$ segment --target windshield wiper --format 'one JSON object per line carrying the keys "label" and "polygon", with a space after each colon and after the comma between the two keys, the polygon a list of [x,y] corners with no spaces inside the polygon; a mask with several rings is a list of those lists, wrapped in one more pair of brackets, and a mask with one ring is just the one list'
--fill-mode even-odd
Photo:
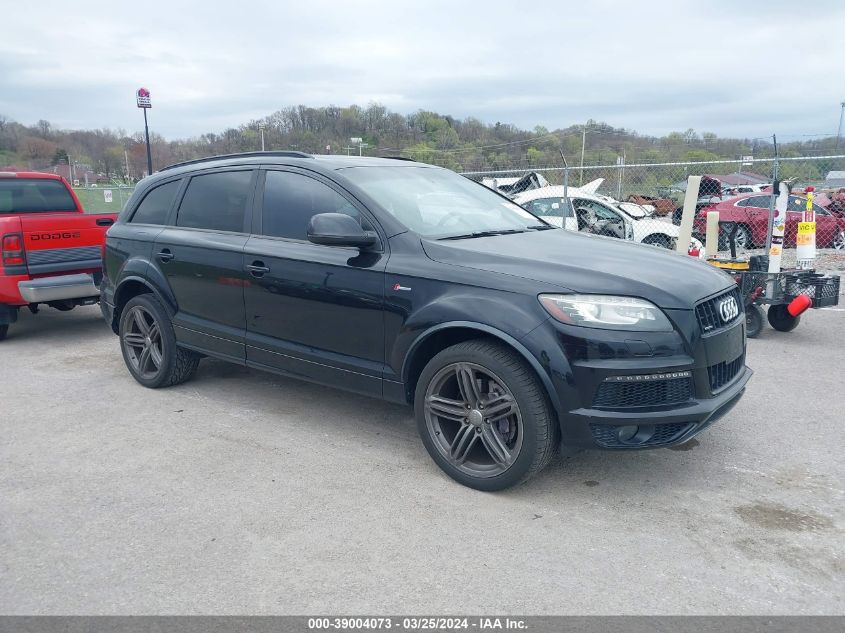
{"label": "windshield wiper", "polygon": [[560,228],[552,225],[551,225],[541,224],[543,225],[533,225],[526,227],[528,229],[541,231],[539,230],[546,230],[555,229]]}
{"label": "windshield wiper", "polygon": [[503,229],[501,230],[478,231],[470,233],[444,237],[439,239],[440,241],[445,240],[450,240],[467,239],[492,236],[520,233],[524,233],[525,229]]}

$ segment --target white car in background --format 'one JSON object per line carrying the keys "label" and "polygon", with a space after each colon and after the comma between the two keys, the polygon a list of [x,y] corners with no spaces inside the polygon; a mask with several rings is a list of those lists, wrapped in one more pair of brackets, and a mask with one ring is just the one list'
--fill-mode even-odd
{"label": "white car in background", "polygon": [[[616,238],[666,248],[675,248],[680,229],[671,223],[670,219],[653,217],[648,209],[634,203],[617,201],[612,198],[570,187],[568,191],[569,205],[564,198],[564,186],[550,186],[517,194],[512,200],[535,215],[556,226],[570,230]],[[698,240],[693,239],[692,243],[700,247]]]}

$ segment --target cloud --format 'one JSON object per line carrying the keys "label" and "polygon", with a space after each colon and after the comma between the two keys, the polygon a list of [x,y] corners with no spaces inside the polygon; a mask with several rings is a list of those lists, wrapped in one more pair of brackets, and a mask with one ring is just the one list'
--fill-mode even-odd
{"label": "cloud", "polygon": [[795,3],[659,0],[644,4],[604,1],[587,3],[533,2],[366,1],[289,3],[169,2],[150,0],[144,3],[48,2],[18,6],[4,13],[4,36],[0,42],[0,113],[28,124],[45,118],[64,128],[114,127],[138,131],[142,118],[134,105],[134,90],[142,84],[153,92],[152,128],[170,138],[192,136],[247,122],[291,104],[321,105],[378,102],[404,113],[425,109],[523,126],[563,127],[592,118],[652,135],[689,128],[747,137],[836,131],[842,94],[830,71],[845,57],[845,6],[838,2],[815,1],[800,17],[793,15]]}

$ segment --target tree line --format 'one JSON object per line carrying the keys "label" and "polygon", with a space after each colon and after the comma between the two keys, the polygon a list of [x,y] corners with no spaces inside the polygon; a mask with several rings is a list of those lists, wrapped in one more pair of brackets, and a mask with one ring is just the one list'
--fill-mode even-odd
{"label": "tree line", "polygon": [[[376,156],[403,156],[461,171],[473,171],[562,166],[564,158],[571,167],[581,163],[582,150],[584,165],[613,165],[622,157],[627,164],[684,161],[735,160],[748,154],[760,158],[774,156],[771,139],[727,138],[690,129],[658,137],[639,134],[635,131],[594,121],[553,130],[538,125],[531,130],[500,122],[486,123],[474,117],[458,118],[423,110],[408,114],[395,113],[376,103],[367,106],[285,107],[268,116],[219,132],[210,132],[196,137],[168,140],[152,131],[151,146],[154,168],[206,156],[259,150],[261,146],[259,124],[263,124],[266,150],[295,150],[310,153],[357,154]],[[146,173],[146,156],[143,135],[120,129],[62,130],[44,119],[28,126],[0,115],[0,167],[46,169],[71,161],[77,166],[89,169],[105,180],[136,180]],[[834,136],[799,140],[780,144],[780,156],[809,156],[838,153],[839,141]],[[350,141],[353,137],[363,139],[360,143]]]}

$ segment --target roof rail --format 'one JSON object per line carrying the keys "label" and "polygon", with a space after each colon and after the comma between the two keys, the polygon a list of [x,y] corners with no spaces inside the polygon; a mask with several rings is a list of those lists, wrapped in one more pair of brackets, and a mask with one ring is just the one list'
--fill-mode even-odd
{"label": "roof rail", "polygon": [[206,157],[177,163],[169,165],[159,171],[164,171],[183,166],[218,160],[238,158],[263,157],[278,157],[301,158],[313,158],[313,156],[304,152],[292,151],[257,151],[253,152],[248,152],[220,155]]}
{"label": "roof rail", "polygon": [[394,160],[400,160],[414,162],[418,162],[414,159],[409,157],[401,156],[383,156],[382,158]]}

